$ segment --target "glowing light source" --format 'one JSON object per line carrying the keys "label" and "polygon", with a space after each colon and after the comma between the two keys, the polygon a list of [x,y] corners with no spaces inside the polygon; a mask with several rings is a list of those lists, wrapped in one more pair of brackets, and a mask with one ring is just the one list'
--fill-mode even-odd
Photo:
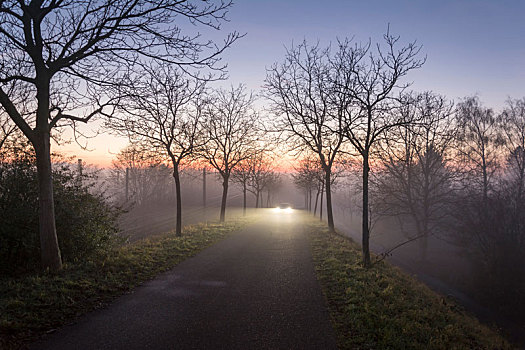
{"label": "glowing light source", "polygon": [[286,203],[281,203],[280,205],[273,209],[274,212],[279,213],[286,213],[288,214],[293,212],[293,210],[290,204]]}

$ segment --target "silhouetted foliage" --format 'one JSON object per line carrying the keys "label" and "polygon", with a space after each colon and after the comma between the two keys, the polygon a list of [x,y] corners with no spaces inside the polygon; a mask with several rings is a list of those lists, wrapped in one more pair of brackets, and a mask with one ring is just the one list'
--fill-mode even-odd
{"label": "silhouetted foliage", "polygon": [[[76,168],[59,157],[55,157],[53,177],[57,223],[57,232],[64,261],[71,262],[93,258],[97,255],[108,251],[117,240],[118,229],[117,220],[120,210],[107,204],[103,194],[95,192],[97,175],[84,172],[80,178]],[[0,274],[15,274],[40,268],[40,245],[38,231],[38,184],[36,175],[35,156],[27,146],[21,146],[11,151],[0,164]]]}

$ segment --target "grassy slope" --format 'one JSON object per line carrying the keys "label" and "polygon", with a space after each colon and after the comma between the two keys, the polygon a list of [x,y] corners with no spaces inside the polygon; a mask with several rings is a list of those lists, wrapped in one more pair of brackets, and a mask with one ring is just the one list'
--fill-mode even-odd
{"label": "grassy slope", "polygon": [[205,225],[201,224],[185,227],[182,237],[177,237],[172,233],[164,234],[117,249],[107,256],[96,260],[67,266],[57,275],[45,273],[14,279],[0,280],[0,349],[17,348],[43,334],[70,322],[80,315],[104,305],[118,296],[130,291],[134,287],[169,269],[233,232],[245,226],[249,219],[241,219],[223,224],[214,224]]}
{"label": "grassy slope", "polygon": [[310,223],[308,229],[316,269],[322,288],[327,300],[339,348],[344,349],[499,349],[510,348],[509,344],[494,331],[481,324],[473,317],[461,310],[453,301],[445,299],[414,279],[387,263],[382,262],[369,269],[364,269],[361,264],[361,252],[359,246],[347,238],[329,232],[325,226],[319,223]]}

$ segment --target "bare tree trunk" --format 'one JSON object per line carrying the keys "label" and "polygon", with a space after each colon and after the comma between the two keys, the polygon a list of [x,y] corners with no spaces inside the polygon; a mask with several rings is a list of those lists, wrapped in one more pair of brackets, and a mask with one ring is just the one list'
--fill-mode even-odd
{"label": "bare tree trunk", "polygon": [[369,165],[368,152],[364,151],[367,152],[363,156],[363,172],[362,179],[363,183],[362,206],[362,239],[363,261],[365,267],[371,267],[369,244],[369,195],[368,191],[369,183]]}
{"label": "bare tree trunk", "polygon": [[305,191],[305,209],[308,210],[309,210],[308,205],[308,191]]}
{"label": "bare tree trunk", "polygon": [[319,187],[318,187],[316,195],[316,197],[314,209],[314,216],[316,215],[318,204],[319,197],[320,191]]}
{"label": "bare tree trunk", "polygon": [[226,209],[227,195],[229,183],[228,182],[229,178],[226,174],[224,177],[223,175],[223,191],[221,203],[220,218],[220,222],[225,222],[225,213]]}
{"label": "bare tree trunk", "polygon": [[516,157],[520,157],[520,163],[518,164],[519,170],[519,174],[518,179],[519,179],[516,197],[516,204],[520,203],[522,198],[523,193],[523,187],[525,175],[525,150],[521,150],[518,156]]}
{"label": "bare tree trunk", "polygon": [[246,199],[247,193],[246,195],[247,190],[246,186],[246,182],[244,182],[243,185],[243,216],[247,215],[246,214],[246,203],[247,197]]}
{"label": "bare tree trunk", "polygon": [[181,192],[180,181],[179,170],[177,165],[174,165],[173,178],[174,176],[176,191],[176,206],[177,204],[176,213],[176,236],[182,236],[182,215]]}
{"label": "bare tree trunk", "polygon": [[207,204],[206,203],[206,167],[203,167],[203,179],[202,186],[203,184],[202,193],[202,198],[203,208],[206,208]]}
{"label": "bare tree trunk", "polygon": [[33,145],[35,150],[36,155],[39,190],[39,222],[42,268],[46,269],[48,268],[52,271],[59,271],[62,267],[62,263],[58,241],[56,231],[54,203],[52,173],[50,145],[50,135],[47,133],[37,135],[37,144]]}
{"label": "bare tree trunk", "polygon": [[488,199],[488,180],[487,167],[485,157],[486,156],[482,155],[482,163],[483,183],[483,197],[484,205],[486,206]]}
{"label": "bare tree trunk", "polygon": [[326,203],[327,213],[328,225],[331,231],[334,231],[335,229],[332,206],[331,187],[331,170],[325,172],[326,192]]}
{"label": "bare tree trunk", "polygon": [[321,189],[320,207],[320,220],[324,219],[323,218],[323,207],[324,191],[325,187],[323,182]]}
{"label": "bare tree trunk", "polygon": [[259,207],[259,199],[260,193],[257,189],[256,191],[256,199],[255,208],[258,209]]}

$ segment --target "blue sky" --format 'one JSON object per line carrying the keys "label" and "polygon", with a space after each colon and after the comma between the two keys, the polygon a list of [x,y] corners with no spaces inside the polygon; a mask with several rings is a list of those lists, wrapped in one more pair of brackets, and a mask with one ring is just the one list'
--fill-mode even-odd
{"label": "blue sky", "polygon": [[304,39],[313,43],[318,40],[326,44],[339,38],[352,37],[357,41],[380,40],[389,23],[392,33],[400,35],[402,43],[417,40],[423,47],[422,53],[427,55],[427,62],[423,68],[409,76],[415,90],[432,90],[454,99],[478,93],[484,103],[497,109],[501,108],[508,97],[525,97],[525,1],[508,1],[466,0],[454,1],[400,0],[339,1],[332,0],[316,1],[238,0],[231,9],[229,16],[230,22],[223,26],[223,31],[234,30],[247,33],[246,37],[235,44],[224,56],[224,61],[229,64],[230,78],[228,84],[246,83],[251,89],[258,89],[263,83],[266,67],[283,59],[285,51],[284,47]]}
{"label": "blue sky", "polygon": [[[416,40],[423,45],[422,53],[427,55],[427,61],[423,68],[408,76],[414,90],[432,90],[454,100],[477,93],[485,105],[500,111],[508,97],[520,98],[525,96],[525,0],[507,0],[497,1],[477,0],[439,1],[419,0],[371,0],[365,1],[321,0],[237,0],[229,14],[230,22],[225,24],[220,32],[203,31],[205,39],[210,33],[214,39],[220,40],[227,32],[235,30],[247,34],[224,54],[223,61],[229,64],[230,79],[220,84],[225,85],[244,83],[252,90],[259,91],[266,75],[266,67],[283,60],[286,46],[304,39],[312,43],[319,40],[326,45],[337,38],[353,37],[356,41],[380,40],[389,23],[392,34],[398,34],[405,43]],[[108,166],[116,153],[127,144],[127,140],[106,134],[89,140],[89,147],[93,152],[82,151],[74,143],[60,148],[68,155],[75,154],[88,162]],[[259,101],[258,106],[264,106],[264,101]]]}

